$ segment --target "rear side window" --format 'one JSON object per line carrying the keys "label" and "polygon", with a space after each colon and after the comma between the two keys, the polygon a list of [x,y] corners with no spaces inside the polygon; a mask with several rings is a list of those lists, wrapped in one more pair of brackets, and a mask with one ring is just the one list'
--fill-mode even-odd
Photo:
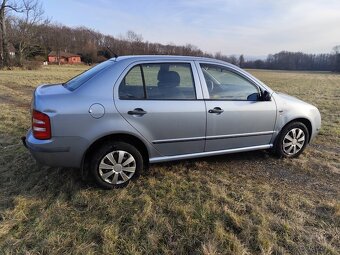
{"label": "rear side window", "polygon": [[98,73],[102,71],[114,63],[111,61],[105,61],[80,74],[79,75],[74,77],[70,80],[63,84],[65,87],[71,91],[73,91],[78,88],[87,81],[93,77]]}
{"label": "rear side window", "polygon": [[181,100],[185,100],[196,99],[194,82],[190,64],[184,63],[162,63],[160,64],[144,64],[133,67],[124,78],[121,83],[119,89],[119,99],[146,99]]}
{"label": "rear side window", "polygon": [[137,66],[133,67],[124,78],[121,83],[119,87],[119,95],[120,99],[143,99],[145,98],[145,94],[141,69],[141,66]]}

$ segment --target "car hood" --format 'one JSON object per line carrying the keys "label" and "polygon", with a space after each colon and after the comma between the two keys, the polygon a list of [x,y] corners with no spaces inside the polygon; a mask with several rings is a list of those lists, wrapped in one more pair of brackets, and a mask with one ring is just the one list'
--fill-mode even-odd
{"label": "car hood", "polygon": [[277,95],[283,99],[289,101],[297,102],[301,103],[301,102],[305,103],[305,102],[297,98],[284,93],[278,92],[276,92]]}
{"label": "car hood", "polygon": [[280,92],[275,92],[275,99],[279,105],[284,108],[289,107],[299,107],[312,108],[316,108],[316,107],[297,98]]}

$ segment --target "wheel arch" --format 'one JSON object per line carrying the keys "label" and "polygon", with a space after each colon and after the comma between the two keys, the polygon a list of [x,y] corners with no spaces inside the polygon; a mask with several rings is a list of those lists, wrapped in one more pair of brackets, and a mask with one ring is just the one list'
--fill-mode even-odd
{"label": "wheel arch", "polygon": [[[303,123],[306,127],[308,131],[309,135],[308,143],[310,142],[312,135],[312,130],[313,132],[311,121],[309,119],[301,117],[302,118],[295,118],[293,119],[288,122],[283,126],[282,127],[279,133],[281,133],[282,130],[288,125],[294,122],[299,122]],[[276,140],[279,136],[278,134],[275,139]]]}
{"label": "wheel arch", "polygon": [[126,142],[132,145],[136,146],[136,147],[141,153],[143,157],[145,165],[149,163],[149,153],[147,148],[144,142],[139,138],[133,135],[124,133],[114,133],[116,134],[111,134],[101,137],[96,140],[88,147],[83,156],[81,167],[81,171],[82,179],[87,179],[89,171],[90,160],[90,156],[96,148],[100,147],[103,144],[109,141],[119,141]]}

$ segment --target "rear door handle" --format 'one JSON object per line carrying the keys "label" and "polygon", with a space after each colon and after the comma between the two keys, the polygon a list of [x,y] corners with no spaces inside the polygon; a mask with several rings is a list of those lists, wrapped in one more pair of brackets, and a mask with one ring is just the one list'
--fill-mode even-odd
{"label": "rear door handle", "polygon": [[148,112],[145,111],[141,108],[135,108],[134,110],[130,111],[128,111],[128,114],[131,115],[135,115],[142,116]]}
{"label": "rear door handle", "polygon": [[220,114],[224,112],[224,110],[219,107],[215,107],[215,108],[209,110],[208,112],[211,113],[215,113]]}

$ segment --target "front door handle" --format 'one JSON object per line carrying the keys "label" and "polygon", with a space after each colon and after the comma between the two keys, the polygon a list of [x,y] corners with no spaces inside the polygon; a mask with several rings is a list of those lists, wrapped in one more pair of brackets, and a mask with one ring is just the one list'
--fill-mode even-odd
{"label": "front door handle", "polygon": [[215,108],[209,110],[208,112],[211,113],[215,113],[220,114],[225,111],[219,107],[215,107]]}
{"label": "front door handle", "polygon": [[145,111],[141,108],[135,108],[134,110],[130,111],[128,111],[128,114],[131,115],[135,115],[142,116],[148,112]]}

